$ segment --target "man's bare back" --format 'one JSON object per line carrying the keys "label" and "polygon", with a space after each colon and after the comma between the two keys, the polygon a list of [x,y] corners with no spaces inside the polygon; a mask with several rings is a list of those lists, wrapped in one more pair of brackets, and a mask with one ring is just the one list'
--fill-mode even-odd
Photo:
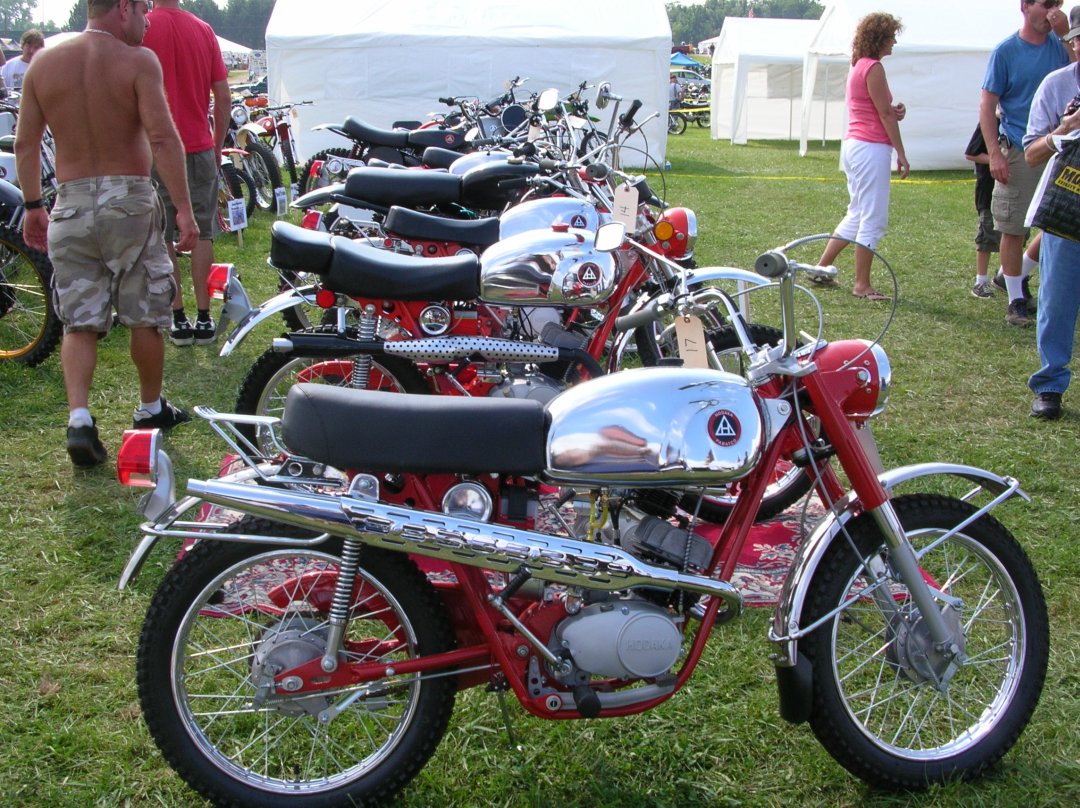
{"label": "man's bare back", "polygon": [[[139,46],[147,27],[145,3],[140,0],[119,0],[105,15],[91,17],[87,32],[38,54],[25,74],[16,139],[18,175],[28,201],[38,197],[33,189],[40,179],[40,141],[47,124],[55,140],[57,178],[61,183],[83,178],[111,176],[149,176],[152,163],[178,204],[181,249],[198,236],[190,210],[182,144],[171,118],[164,92],[161,68],[153,52]],[[31,215],[25,226],[26,242],[39,249],[44,249],[47,219]]]}

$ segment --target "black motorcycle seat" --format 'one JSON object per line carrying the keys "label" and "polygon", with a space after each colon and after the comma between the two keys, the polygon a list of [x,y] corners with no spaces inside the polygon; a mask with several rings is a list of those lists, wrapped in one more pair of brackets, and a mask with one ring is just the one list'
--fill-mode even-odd
{"label": "black motorcycle seat", "polygon": [[448,301],[461,300],[473,300],[479,296],[479,258],[472,254],[440,258],[427,258],[374,249],[363,242],[357,242],[341,237],[333,237],[334,255],[328,272],[322,276],[323,285],[330,290],[351,296],[409,301],[414,300]]}
{"label": "black motorcycle seat", "polygon": [[472,300],[479,296],[479,259],[471,254],[441,258],[424,258],[376,249],[361,241],[356,241],[322,232],[307,230],[285,222],[276,222],[272,225],[271,262],[276,268],[319,274],[323,287],[348,296],[400,300]]}
{"label": "black motorcycle seat", "polygon": [[457,149],[465,145],[465,137],[463,132],[439,127],[424,128],[408,132],[408,143],[410,147],[422,150],[433,146]]}
{"label": "black motorcycle seat", "polygon": [[464,155],[460,152],[440,147],[431,146],[426,148],[423,152],[422,159],[423,164],[431,168],[440,168],[447,169],[458,159]]}
{"label": "black motorcycle seat", "polygon": [[386,231],[400,237],[433,241],[441,241],[485,247],[492,245],[499,239],[499,221],[497,216],[474,220],[464,220],[452,219],[396,206],[389,210],[384,222]]}
{"label": "black motorcycle seat", "polygon": [[342,128],[348,135],[354,139],[371,145],[392,147],[398,149],[405,148],[408,144],[408,132],[404,130],[388,130],[375,127],[365,123],[349,115],[345,120]]}
{"label": "black motorcycle seat", "polygon": [[290,451],[344,470],[382,472],[449,473],[475,474],[494,473],[534,475],[544,469],[548,418],[542,403],[525,399],[481,398],[392,393],[301,383],[289,389],[282,419],[282,439]]}
{"label": "black motorcycle seat", "polygon": [[396,205],[411,207],[457,203],[461,200],[462,178],[456,175],[441,172],[421,170],[405,171],[398,169],[371,167],[354,168],[347,174],[344,195],[350,199],[361,200],[385,207]]}
{"label": "black motorcycle seat", "polygon": [[328,233],[302,228],[284,221],[275,221],[271,226],[271,237],[270,260],[272,265],[280,270],[311,272],[322,275],[329,271],[333,257],[334,250]]}

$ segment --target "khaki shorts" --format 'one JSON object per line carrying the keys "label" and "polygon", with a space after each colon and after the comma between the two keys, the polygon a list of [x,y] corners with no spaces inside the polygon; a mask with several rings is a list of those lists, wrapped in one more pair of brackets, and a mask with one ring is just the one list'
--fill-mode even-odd
{"label": "khaki shorts", "polygon": [[[195,220],[200,232],[199,240],[211,240],[221,231],[218,222],[218,167],[215,161],[215,151],[211,150],[186,155],[186,167],[188,184]],[[158,191],[165,209],[165,238],[172,243],[178,239],[178,229],[176,225],[176,209],[165,185],[157,173],[153,171],[152,176],[158,187]]]}
{"label": "khaki shorts", "polygon": [[168,327],[171,323],[171,303],[174,293],[171,262],[162,235],[162,207],[149,177],[129,176],[108,176],[82,179],[61,183],[50,217],[48,241],[58,313],[67,331],[108,332],[113,308],[122,324],[129,327]]}
{"label": "khaki shorts", "polygon": [[991,206],[995,228],[1001,233],[1005,234],[1026,236],[1028,229],[1024,223],[1028,208],[1043,171],[1043,166],[1031,167],[1027,165],[1022,148],[1011,146],[1006,152],[1009,170],[1009,183],[1004,185],[999,182],[995,182]]}

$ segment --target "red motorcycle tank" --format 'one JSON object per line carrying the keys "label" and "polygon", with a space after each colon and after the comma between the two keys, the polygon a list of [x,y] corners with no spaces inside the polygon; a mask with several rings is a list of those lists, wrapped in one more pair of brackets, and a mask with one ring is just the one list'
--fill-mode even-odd
{"label": "red motorcycle tank", "polygon": [[710,369],[668,368],[637,368],[602,377],[564,391],[547,405],[551,424],[546,449],[546,476],[553,481],[618,486],[706,485],[736,480],[748,474],[760,459],[766,440],[766,424],[755,394],[741,376]]}

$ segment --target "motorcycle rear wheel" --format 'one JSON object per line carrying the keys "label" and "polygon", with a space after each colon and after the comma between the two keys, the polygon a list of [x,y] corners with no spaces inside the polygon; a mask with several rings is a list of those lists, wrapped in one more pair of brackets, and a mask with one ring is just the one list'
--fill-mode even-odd
{"label": "motorcycle rear wheel", "polygon": [[[341,541],[333,539],[310,550],[275,546],[272,536],[308,536],[295,528],[247,517],[235,526],[239,531],[267,535],[267,543],[257,545],[202,541],[169,571],[150,604],[141,632],[137,658],[137,680],[142,710],[150,733],[170,766],[196,791],[218,805],[296,808],[381,803],[390,799],[418,773],[439,744],[452,712],[456,688],[455,676],[422,679],[417,675],[359,685],[343,693],[296,696],[259,686],[277,669],[291,667],[322,655],[328,631],[330,597],[341,566]],[[444,610],[430,584],[406,556],[363,548],[355,593],[349,608],[345,660],[398,662],[450,649],[454,640]],[[320,720],[320,713],[362,693],[328,721]]]}
{"label": "motorcycle rear wheel", "polygon": [[[1048,659],[1049,631],[1046,604],[1034,569],[1019,543],[999,521],[987,515],[942,542],[941,537],[976,511],[972,505],[949,497],[911,494],[892,501],[919,558],[920,569],[934,588],[959,601],[958,609],[942,608],[947,622],[962,629],[964,661],[940,691],[929,678],[945,674],[915,606],[889,564],[880,533],[872,517],[865,514],[847,525],[851,542],[840,536],[826,552],[811,581],[802,623],[806,627],[853,597],[852,602],[802,641],[799,648],[813,664],[812,730],[839,764],[869,783],[884,788],[922,790],[932,784],[972,778],[993,765],[1011,748],[1033,713],[1044,683]],[[859,596],[867,583],[863,566],[851,546],[864,558],[871,558],[890,580],[884,601],[897,607],[890,615],[873,596]]]}
{"label": "motorcycle rear wheel", "polygon": [[15,362],[31,367],[41,364],[52,354],[62,335],[62,325],[55,307],[51,289],[53,269],[47,255],[27,246],[20,231],[0,225],[0,362]]}
{"label": "motorcycle rear wheel", "polygon": [[[258,359],[244,378],[235,405],[235,412],[280,417],[284,408],[285,399],[289,389],[300,381],[349,386],[348,374],[353,357],[331,360],[321,357],[307,357],[281,353],[268,349]],[[430,392],[429,386],[415,366],[406,359],[392,356],[381,356],[373,359],[367,389],[384,391],[426,394]],[[238,427],[249,440],[256,441],[255,426],[245,424]],[[263,449],[269,449],[265,434],[259,433]]]}
{"label": "motorcycle rear wheel", "polygon": [[321,183],[313,182],[311,175],[312,168],[317,161],[325,161],[331,157],[354,158],[354,153],[352,149],[339,147],[334,147],[317,152],[306,162],[301,171],[298,180],[298,187],[300,196],[319,187]]}

